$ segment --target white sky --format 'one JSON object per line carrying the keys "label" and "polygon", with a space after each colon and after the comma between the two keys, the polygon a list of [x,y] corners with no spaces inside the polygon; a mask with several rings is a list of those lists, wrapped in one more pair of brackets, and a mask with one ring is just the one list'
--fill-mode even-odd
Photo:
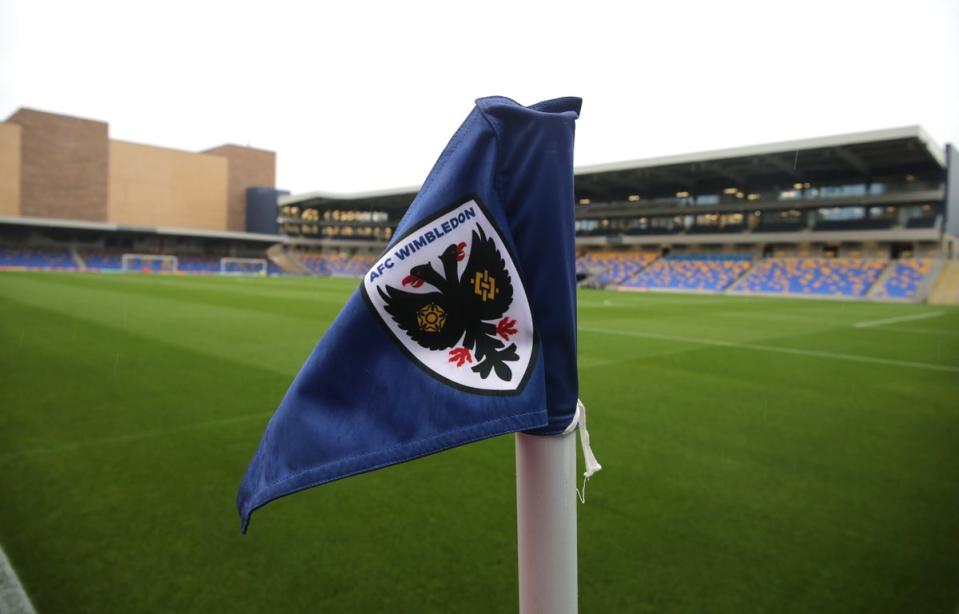
{"label": "white sky", "polygon": [[578,127],[576,164],[590,164],[913,124],[922,124],[939,143],[959,143],[959,0],[866,1],[834,0],[551,2],[317,2],[109,1],[0,0],[0,118],[22,106],[109,121],[112,138],[192,150],[233,142],[277,151],[278,186],[297,193],[311,190],[358,191],[419,184],[477,96],[503,94],[527,104],[555,96],[576,95],[585,99]]}

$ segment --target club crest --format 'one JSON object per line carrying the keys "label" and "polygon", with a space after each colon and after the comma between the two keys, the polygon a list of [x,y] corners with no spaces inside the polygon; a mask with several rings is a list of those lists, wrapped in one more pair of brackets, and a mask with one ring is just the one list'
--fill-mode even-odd
{"label": "club crest", "polygon": [[520,392],[532,369],[537,342],[528,299],[513,258],[502,239],[499,230],[478,200],[473,198],[433,217],[395,241],[372,267],[364,278],[363,293],[368,303],[393,337],[412,359],[434,376],[451,385],[474,392],[506,394]]}

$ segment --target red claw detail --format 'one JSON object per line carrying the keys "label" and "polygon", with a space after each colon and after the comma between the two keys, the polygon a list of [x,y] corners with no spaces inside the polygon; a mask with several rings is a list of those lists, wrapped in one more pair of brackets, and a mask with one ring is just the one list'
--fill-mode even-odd
{"label": "red claw detail", "polygon": [[449,353],[450,355],[449,362],[455,362],[457,367],[462,367],[464,363],[473,363],[472,356],[469,349],[465,347],[452,349]]}
{"label": "red claw detail", "polygon": [[517,334],[517,329],[515,328],[516,320],[513,320],[508,317],[504,317],[497,325],[497,332],[504,340],[508,341],[511,335]]}
{"label": "red claw detail", "polygon": [[405,277],[402,281],[402,286],[410,285],[414,288],[418,288],[422,286],[425,281],[414,275],[410,274]]}
{"label": "red claw detail", "polygon": [[465,254],[466,242],[461,242],[456,246],[457,250],[457,261],[461,261],[465,258]]}

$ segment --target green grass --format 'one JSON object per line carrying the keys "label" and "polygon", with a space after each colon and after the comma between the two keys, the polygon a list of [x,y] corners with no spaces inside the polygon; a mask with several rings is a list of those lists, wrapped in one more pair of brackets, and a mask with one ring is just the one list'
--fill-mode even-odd
{"label": "green grass", "polygon": [[[40,612],[510,612],[517,604],[513,440],[505,436],[279,499],[256,514],[249,535],[241,536],[233,503],[238,483],[270,414],[302,362],[357,283],[349,280],[216,278],[3,273],[0,284],[0,540]],[[959,310],[941,307],[849,302],[585,292],[580,297],[580,377],[595,450],[605,469],[589,485],[587,504],[579,507],[580,604],[582,612],[955,612],[959,600]],[[937,311],[943,316],[857,329],[853,323]]]}

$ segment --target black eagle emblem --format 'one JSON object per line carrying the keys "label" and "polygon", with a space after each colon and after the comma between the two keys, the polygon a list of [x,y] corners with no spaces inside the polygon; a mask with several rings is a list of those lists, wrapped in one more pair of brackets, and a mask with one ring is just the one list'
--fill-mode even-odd
{"label": "black eagle emblem", "polygon": [[434,291],[422,293],[407,292],[387,285],[385,290],[378,288],[385,309],[413,341],[430,351],[451,349],[449,361],[458,368],[475,361],[471,369],[485,379],[493,372],[504,381],[511,381],[512,371],[506,363],[519,360],[515,343],[505,346],[511,336],[516,334],[516,322],[505,315],[513,300],[512,282],[504,260],[492,239],[479,227],[472,232],[469,258],[461,276],[457,277],[458,261],[464,260],[466,243],[450,244],[439,257],[443,271],[442,275],[429,262],[412,267],[401,284],[419,288],[425,283],[433,287]]}

